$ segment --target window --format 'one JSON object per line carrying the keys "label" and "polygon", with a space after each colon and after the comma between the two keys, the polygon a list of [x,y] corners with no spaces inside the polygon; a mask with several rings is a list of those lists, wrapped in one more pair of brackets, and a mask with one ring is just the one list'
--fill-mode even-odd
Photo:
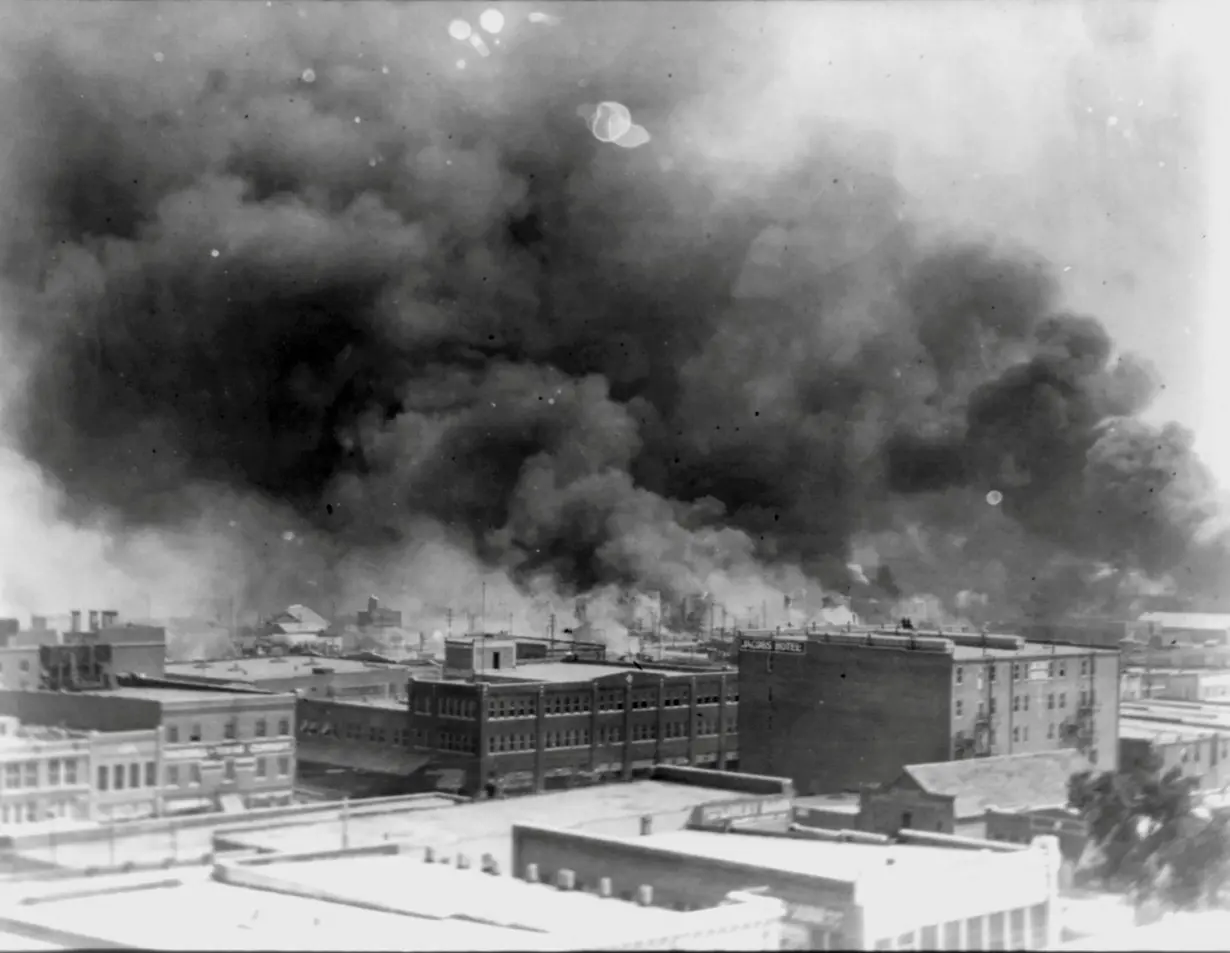
{"label": "window", "polygon": [[1062,709],[1066,707],[1066,693],[1061,692],[1059,695],[1059,708]]}
{"label": "window", "polygon": [[254,736],[260,738],[266,737],[267,731],[267,723],[265,718],[258,718],[255,723]]}
{"label": "window", "polygon": [[287,736],[291,734],[290,727],[290,720],[284,718],[279,721],[279,735],[283,736]]}
{"label": "window", "polygon": [[994,697],[989,700],[989,708],[990,714],[994,715],[997,710],[997,701]]}
{"label": "window", "polygon": [[912,812],[903,812],[901,819],[901,827],[909,830],[912,826]]}
{"label": "window", "polygon": [[195,723],[191,725],[189,735],[189,742],[199,743],[202,739],[201,727],[199,723]]}
{"label": "window", "polygon": [[1018,713],[1021,709],[1021,698],[1019,695],[1013,697],[1013,711]]}
{"label": "window", "polygon": [[1060,677],[1065,677],[1066,673],[1066,663],[1062,661],[1058,663],[1058,673]]}
{"label": "window", "polygon": [[26,787],[31,788],[39,787],[39,766],[37,761],[29,761],[24,763],[24,783]]}
{"label": "window", "polygon": [[201,768],[199,763],[194,763],[189,766],[189,783],[193,785],[201,785]]}
{"label": "window", "polygon": [[1025,712],[1029,710],[1029,695],[1027,694],[1022,696],[1022,708]]}
{"label": "window", "polygon": [[1089,663],[1087,659],[1082,659],[1080,666],[1080,674],[1083,676],[1088,674],[1088,669]]}
{"label": "window", "polygon": [[135,762],[129,765],[129,788],[139,788],[141,785],[141,765]]}
{"label": "window", "polygon": [[259,779],[263,779],[267,777],[267,763],[265,757],[257,757],[255,760],[255,777]]}
{"label": "window", "polygon": [[1014,743],[1020,741],[1020,727],[1014,727],[1012,734]]}
{"label": "window", "polygon": [[171,787],[175,787],[179,785],[179,769],[177,765],[168,765],[166,769],[166,784]]}
{"label": "window", "polygon": [[236,771],[234,759],[227,758],[225,762],[224,769],[224,777],[226,781],[230,781],[232,782],[236,780]]}
{"label": "window", "polygon": [[1055,727],[1053,723],[1048,725],[1047,734],[1047,739],[1054,739],[1055,735]]}
{"label": "window", "polygon": [[97,789],[100,791],[107,791],[109,787],[109,782],[110,774],[107,766],[99,766],[97,770]]}
{"label": "window", "polygon": [[60,785],[61,781],[61,760],[52,758],[47,762],[48,774],[48,786],[55,787]]}
{"label": "window", "polygon": [[993,682],[996,681],[996,666],[992,664],[987,666],[988,671],[988,675],[989,681]]}
{"label": "window", "polygon": [[20,672],[26,673],[30,671],[30,664],[28,659],[22,659],[19,664]]}
{"label": "window", "polygon": [[113,786],[115,790],[122,790],[125,786],[125,776],[124,765],[116,764],[113,769]]}
{"label": "window", "polygon": [[169,725],[166,730],[167,732],[167,743],[172,744],[177,744],[179,741],[179,728],[175,725]]}
{"label": "window", "polygon": [[290,758],[287,756],[280,756],[278,759],[278,775],[284,777],[290,775]]}
{"label": "window", "polygon": [[233,718],[229,718],[224,725],[224,738],[228,740],[233,740],[237,738],[238,730],[237,719]]}
{"label": "window", "polygon": [[1055,707],[1055,695],[1052,693],[1048,695],[1048,705],[1047,703],[1048,710],[1053,710]]}
{"label": "window", "polygon": [[1017,664],[1013,664],[1012,669],[1012,676],[1013,680],[1020,680],[1021,676],[1021,667],[1019,663]]}
{"label": "window", "polygon": [[78,768],[76,759],[71,759],[64,762],[64,772],[66,785],[76,785],[78,782]]}
{"label": "window", "polygon": [[156,787],[156,764],[152,761],[145,762],[145,785],[148,787]]}

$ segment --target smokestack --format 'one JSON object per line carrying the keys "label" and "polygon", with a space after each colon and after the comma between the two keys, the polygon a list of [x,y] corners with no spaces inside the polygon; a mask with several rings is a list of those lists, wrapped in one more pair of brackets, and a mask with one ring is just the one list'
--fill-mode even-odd
{"label": "smokestack", "polygon": [[99,628],[99,614],[97,610],[88,610],[89,630],[91,632],[97,632]]}
{"label": "smokestack", "polygon": [[70,614],[70,631],[74,633],[80,632],[81,614],[80,610],[72,610]]}
{"label": "smokestack", "polygon": [[118,619],[118,612],[113,610],[105,610],[100,613],[101,619],[101,628],[107,628],[115,625]]}
{"label": "smokestack", "polygon": [[370,595],[368,602],[368,612],[373,616],[376,614],[379,608],[379,599],[374,595]]}

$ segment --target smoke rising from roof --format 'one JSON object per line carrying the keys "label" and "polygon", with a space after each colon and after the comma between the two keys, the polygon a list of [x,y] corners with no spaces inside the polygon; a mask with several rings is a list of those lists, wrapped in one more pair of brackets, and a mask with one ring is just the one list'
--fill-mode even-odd
{"label": "smoke rising from roof", "polygon": [[[908,185],[899,142],[911,134],[895,109],[878,134],[826,114],[824,90],[798,96],[800,20],[824,15],[762,5],[593,4],[552,9],[559,22],[536,22],[510,3],[498,46],[459,69],[450,5],[121,5],[39,8],[14,38],[0,106],[16,137],[2,159],[5,352],[20,375],[7,404],[15,467],[46,501],[14,531],[38,554],[26,576],[43,580],[74,541],[49,542],[47,527],[104,541],[89,564],[109,566],[125,599],[152,587],[177,604],[218,598],[348,601],[375,589],[440,628],[445,607],[474,606],[481,583],[529,629],[581,593],[609,594],[595,617],[622,619],[618,592],[708,593],[735,613],[802,588],[817,609],[826,593],[874,589],[847,565],[861,546],[869,575],[887,565],[907,590],[932,592],[950,604],[967,589],[1002,605],[1055,565],[1168,573],[1191,558],[1212,490],[1183,430],[1141,422],[1157,383],[1146,363],[1117,353],[1099,321],[1069,311],[1053,264],[1011,242],[944,227]],[[624,103],[653,139],[635,151],[597,142],[576,110],[598,100]],[[33,583],[1,593],[6,601],[47,604]],[[846,103],[866,98],[846,66]],[[910,562],[964,577],[937,581]],[[168,557],[141,560],[142,545],[161,547]]]}

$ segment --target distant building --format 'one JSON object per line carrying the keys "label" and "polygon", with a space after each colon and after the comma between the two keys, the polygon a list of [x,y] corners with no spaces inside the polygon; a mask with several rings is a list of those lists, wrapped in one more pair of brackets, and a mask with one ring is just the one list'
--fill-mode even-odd
{"label": "distant building", "polygon": [[1015,631],[1030,642],[1056,642],[1117,650],[1126,641],[1141,644],[1160,644],[1161,626],[1153,622],[1102,618],[1066,618],[1050,620],[1029,620],[1015,627]]}
{"label": "distant building", "polygon": [[1202,645],[1211,643],[1221,646],[1230,644],[1230,614],[1217,613],[1163,612],[1149,612],[1140,616],[1140,622],[1151,624],[1160,630],[1160,636],[1163,642],[1193,645]]}
{"label": "distant building", "polygon": [[1203,668],[1178,668],[1158,666],[1126,666],[1124,670],[1123,690],[1121,694],[1124,700],[1149,698],[1194,701],[1230,700],[1230,670]]}
{"label": "distant building", "polygon": [[370,771],[386,756],[391,772],[416,771],[424,787],[440,786],[482,796],[517,793],[617,777],[626,779],[644,775],[659,763],[721,768],[733,766],[738,757],[737,727],[738,695],[737,673],[730,669],[688,670],[650,663],[606,664],[583,661],[519,661],[517,639],[473,637],[448,641],[443,675],[409,680],[406,721],[388,706],[304,704],[299,741],[304,762]]}
{"label": "distant building", "polygon": [[1105,769],[1117,764],[1119,660],[1116,652],[1090,647],[1029,643],[1017,636],[849,630],[838,632],[773,632],[743,635],[739,648],[741,770],[790,776],[802,795],[857,791],[869,783],[888,784],[897,778],[907,765],[1074,748]]}
{"label": "distant building", "polygon": [[400,628],[402,624],[402,613],[398,610],[392,610],[381,607],[378,598],[374,595],[369,597],[367,609],[358,613],[357,623],[360,628]]}
{"label": "distant building", "polygon": [[1183,775],[1195,779],[1202,793],[1225,792],[1230,786],[1230,706],[1216,707],[1159,700],[1124,703],[1120,723],[1120,766],[1125,769],[1150,763],[1156,757],[1164,771],[1179,769]]}
{"label": "distant building", "polygon": [[270,638],[294,641],[309,640],[317,638],[324,634],[329,627],[329,622],[313,610],[303,605],[293,605],[266,621],[261,634]]}

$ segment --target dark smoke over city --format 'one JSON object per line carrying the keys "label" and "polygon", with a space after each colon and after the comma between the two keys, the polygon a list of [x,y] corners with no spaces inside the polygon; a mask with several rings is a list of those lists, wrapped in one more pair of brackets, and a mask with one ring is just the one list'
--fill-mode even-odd
{"label": "dark smoke over city", "polygon": [[[123,4],[22,7],[30,20],[9,43],[1,106],[10,134],[1,165],[9,458],[55,497],[46,534],[88,531],[95,553],[76,570],[84,579],[113,556],[149,588],[235,599],[353,600],[375,586],[437,618],[445,605],[471,612],[479,579],[493,579],[488,611],[537,627],[525,608],[610,592],[705,598],[736,616],[782,621],[783,598],[803,617],[850,601],[864,613],[926,595],[945,619],[997,620],[1030,611],[1104,610],[1142,580],[1208,586],[1221,569],[1214,486],[1182,428],[1142,420],[1162,381],[1148,363],[1118,350],[1100,317],[1073,312],[1049,252],[1000,229],[933,226],[901,177],[893,128],[872,130],[816,107],[768,117],[762,106],[780,93],[775,54],[790,26],[763,5],[501,5],[505,24],[480,53],[449,35],[449,20],[482,12],[461,4]],[[598,102],[620,102],[652,139],[633,149],[599,139],[585,117]],[[9,603],[48,598],[9,587]]]}

